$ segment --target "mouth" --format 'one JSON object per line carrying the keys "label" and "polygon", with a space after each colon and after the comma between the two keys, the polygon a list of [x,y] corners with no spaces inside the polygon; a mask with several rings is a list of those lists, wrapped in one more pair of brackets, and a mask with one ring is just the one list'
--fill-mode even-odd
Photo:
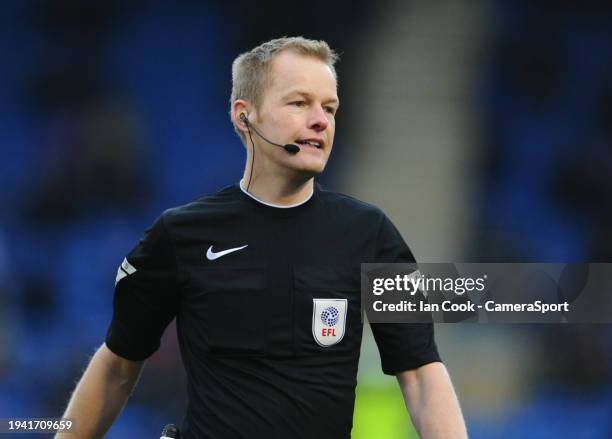
{"label": "mouth", "polygon": [[307,145],[318,149],[322,149],[324,144],[321,140],[311,139],[299,139],[301,140],[297,140],[294,142],[300,145]]}

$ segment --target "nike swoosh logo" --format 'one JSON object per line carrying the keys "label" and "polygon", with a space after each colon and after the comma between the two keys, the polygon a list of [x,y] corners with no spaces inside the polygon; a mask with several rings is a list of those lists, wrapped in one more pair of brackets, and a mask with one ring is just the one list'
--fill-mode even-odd
{"label": "nike swoosh logo", "polygon": [[212,261],[217,259],[230,253],[241,250],[247,247],[249,245],[246,245],[239,247],[229,249],[218,252],[213,252],[213,246],[211,245],[208,249],[206,255],[207,259]]}

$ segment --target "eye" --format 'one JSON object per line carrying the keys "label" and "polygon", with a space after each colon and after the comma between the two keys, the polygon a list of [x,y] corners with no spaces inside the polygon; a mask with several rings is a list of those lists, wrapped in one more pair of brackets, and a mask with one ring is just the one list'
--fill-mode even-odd
{"label": "eye", "polygon": [[336,115],[335,114],[337,110],[335,107],[327,106],[325,107],[325,111],[332,115]]}
{"label": "eye", "polygon": [[306,102],[302,100],[300,101],[294,101],[289,104],[292,105],[293,105],[299,108],[304,107],[306,104]]}

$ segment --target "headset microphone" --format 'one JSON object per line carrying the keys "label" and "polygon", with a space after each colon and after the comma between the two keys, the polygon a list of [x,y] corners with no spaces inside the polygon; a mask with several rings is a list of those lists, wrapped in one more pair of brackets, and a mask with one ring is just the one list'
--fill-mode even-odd
{"label": "headset microphone", "polygon": [[259,133],[257,129],[248,121],[248,119],[244,113],[240,113],[240,118],[247,126],[248,129],[252,128],[255,133],[265,141],[272,145],[285,149],[288,153],[293,154],[300,152],[300,146],[293,144],[287,144],[283,145],[272,142]]}

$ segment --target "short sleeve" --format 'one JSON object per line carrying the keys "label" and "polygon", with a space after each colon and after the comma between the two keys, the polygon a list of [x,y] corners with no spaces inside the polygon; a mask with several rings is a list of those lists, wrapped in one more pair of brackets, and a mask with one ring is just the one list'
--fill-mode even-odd
{"label": "short sleeve", "polygon": [[[381,359],[382,369],[385,374],[393,375],[406,370],[414,369],[426,364],[440,360],[434,337],[434,328],[432,323],[370,323]],[[414,256],[396,228],[384,214],[376,240],[374,262],[403,263],[415,263]]]}
{"label": "short sleeve", "polygon": [[140,241],[129,253],[120,266],[117,273],[113,303],[113,318],[107,333],[106,344],[111,351],[124,358],[135,361],[145,360],[159,348],[161,337],[165,329],[175,316],[177,307],[177,277],[176,260],[173,245],[166,229],[162,215],[151,226]]}

